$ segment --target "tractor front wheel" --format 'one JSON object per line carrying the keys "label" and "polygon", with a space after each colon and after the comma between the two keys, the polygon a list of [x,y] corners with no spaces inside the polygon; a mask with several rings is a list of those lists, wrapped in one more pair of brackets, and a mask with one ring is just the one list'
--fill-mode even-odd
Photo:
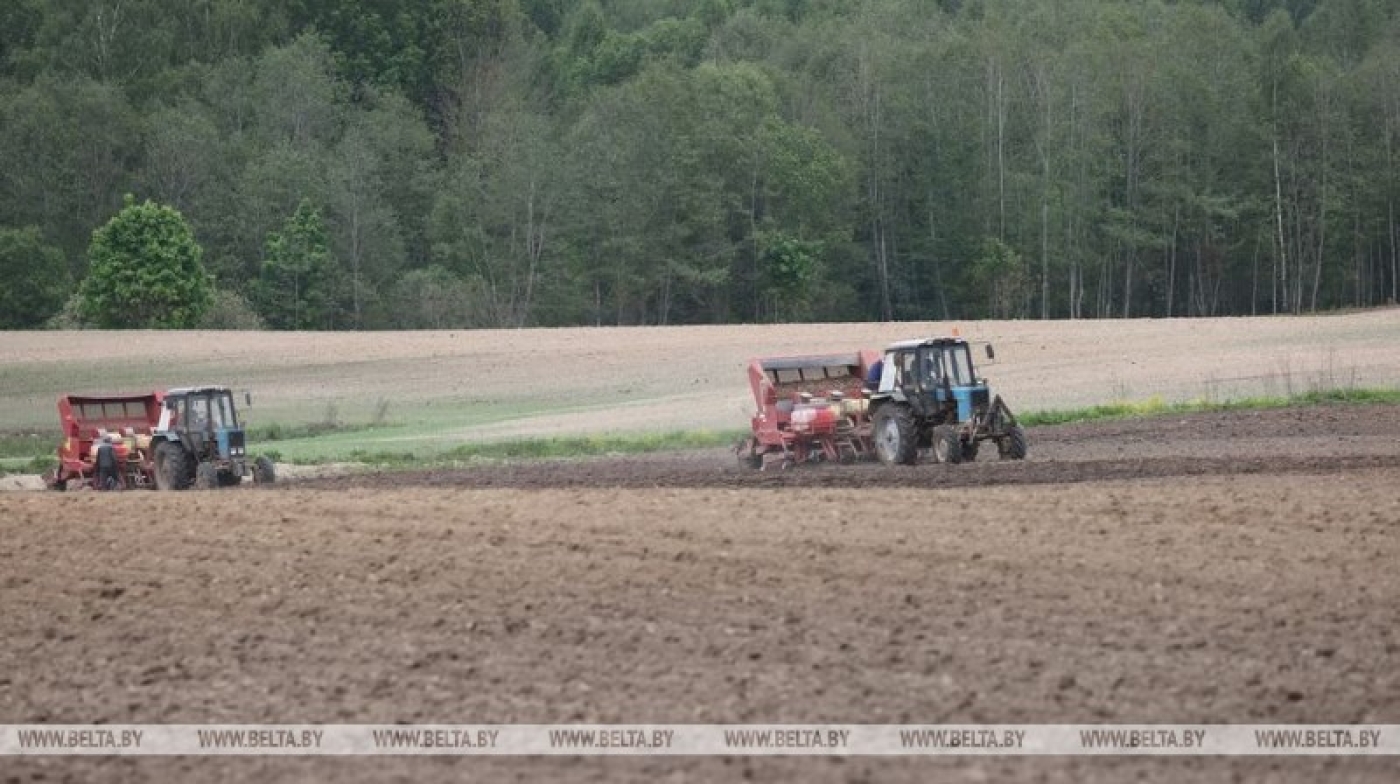
{"label": "tractor front wheel", "polygon": [[934,429],[932,436],[932,451],[934,462],[954,464],[962,462],[963,456],[963,445],[956,429],[950,426],[944,425]]}
{"label": "tractor front wheel", "polygon": [[190,482],[189,456],[181,445],[167,441],[158,445],[154,454],[154,477],[157,491],[171,491],[187,489]]}
{"label": "tractor front wheel", "polygon": [[998,445],[1001,459],[1021,460],[1025,459],[1028,453],[1028,440],[1024,429],[1017,424],[1009,428],[1007,436],[1000,440]]}
{"label": "tractor front wheel", "polygon": [[253,479],[256,484],[273,484],[276,478],[274,465],[271,459],[264,455],[260,455],[255,459],[252,471]]}
{"label": "tractor front wheel", "polygon": [[886,404],[875,414],[874,431],[875,451],[881,462],[887,464],[913,465],[917,458],[917,430],[912,412],[907,406]]}

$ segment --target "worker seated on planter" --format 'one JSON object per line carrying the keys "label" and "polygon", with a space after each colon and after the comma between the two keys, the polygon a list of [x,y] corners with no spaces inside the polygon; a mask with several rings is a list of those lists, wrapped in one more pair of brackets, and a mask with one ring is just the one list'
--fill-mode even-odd
{"label": "worker seated on planter", "polygon": [[96,481],[97,489],[105,491],[119,489],[121,483],[117,452],[114,442],[115,438],[109,434],[104,434],[100,442],[96,444],[94,451],[94,460],[96,472]]}
{"label": "worker seated on planter", "polygon": [[864,382],[864,388],[870,392],[878,391],[883,373],[884,365],[883,359],[877,359],[870,367]]}
{"label": "worker seated on planter", "polygon": [[790,414],[794,406],[794,400],[792,395],[785,395],[780,397],[776,388],[766,383],[762,388],[762,394],[765,400],[774,406],[781,419]]}

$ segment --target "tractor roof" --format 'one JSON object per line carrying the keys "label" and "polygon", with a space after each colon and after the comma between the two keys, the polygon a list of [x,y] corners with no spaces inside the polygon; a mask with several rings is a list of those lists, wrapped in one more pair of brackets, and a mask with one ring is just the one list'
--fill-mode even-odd
{"label": "tractor roof", "polygon": [[928,346],[966,345],[966,340],[959,337],[936,337],[932,338],[925,338],[900,341],[889,345],[886,350],[905,350]]}
{"label": "tractor roof", "polygon": [[196,387],[191,387],[173,388],[166,391],[164,396],[180,396],[194,394],[201,394],[205,393],[218,394],[228,392],[229,388],[225,386],[198,386]]}

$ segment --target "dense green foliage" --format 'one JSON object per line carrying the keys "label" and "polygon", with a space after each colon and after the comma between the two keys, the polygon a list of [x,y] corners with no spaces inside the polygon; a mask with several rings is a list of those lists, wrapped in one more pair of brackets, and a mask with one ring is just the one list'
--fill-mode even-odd
{"label": "dense green foliage", "polygon": [[37,228],[30,227],[23,229],[0,229],[0,308],[0,329],[17,329],[40,323],[61,308],[67,296],[71,283],[67,267],[62,254],[59,250],[44,243]]}
{"label": "dense green foliage", "polygon": [[341,312],[337,288],[341,278],[331,257],[322,218],[310,201],[303,199],[293,214],[287,218],[280,230],[268,235],[257,293],[261,312],[273,328],[294,329],[334,328],[337,314]]}
{"label": "dense green foliage", "polygon": [[90,269],[79,288],[79,312],[85,321],[103,328],[190,328],[198,326],[211,304],[213,288],[202,263],[202,250],[184,218],[173,208],[148,201],[138,205],[129,196],[123,209],[93,234],[89,250]]}
{"label": "dense green foliage", "polygon": [[[237,315],[276,328],[374,328],[906,318],[1177,316],[1289,312],[1383,304],[1400,294],[1400,12],[1386,0],[335,0],[9,0],[0,7],[0,230],[39,229],[38,241],[63,253],[71,281],[86,278],[86,238],[120,210],[125,192],[173,206],[189,219],[224,303],[252,303],[257,312]],[[294,216],[318,216],[325,255],[290,257]],[[51,296],[0,314],[3,326],[37,326],[59,307]],[[52,256],[36,252],[30,269],[5,269],[7,279],[34,281]]]}

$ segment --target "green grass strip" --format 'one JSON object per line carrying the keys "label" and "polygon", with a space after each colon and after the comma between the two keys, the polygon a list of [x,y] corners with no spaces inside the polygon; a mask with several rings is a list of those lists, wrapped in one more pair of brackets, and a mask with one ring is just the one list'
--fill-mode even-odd
{"label": "green grass strip", "polygon": [[[747,435],[747,431],[673,431],[656,433],[566,436],[545,438],[530,438],[462,444],[445,451],[422,455],[409,451],[379,451],[353,450],[338,458],[315,457],[290,461],[295,463],[314,464],[343,461],[363,463],[389,467],[443,465],[479,461],[557,459],[609,455],[640,454],[677,450],[728,447]],[[269,453],[275,460],[281,456],[271,449]]]}
{"label": "green grass strip", "polygon": [[683,449],[698,449],[732,445],[748,431],[676,431],[627,435],[591,435],[511,440],[502,442],[468,443],[449,450],[442,456],[454,460],[487,459],[529,459],[592,456],[614,454],[640,454]]}
{"label": "green grass strip", "polygon": [[[647,433],[567,436],[464,443],[446,450],[429,452],[352,450],[286,459],[276,450],[277,440],[261,442],[250,438],[251,452],[267,454],[276,461],[315,465],[334,462],[350,462],[386,467],[431,467],[482,461],[554,459],[609,455],[641,454],[665,451],[727,447],[749,434],[747,430],[706,430]],[[1183,402],[1167,402],[1158,397],[1136,402],[1118,402],[1077,409],[1034,411],[1019,415],[1019,421],[1030,427],[1205,412],[1276,409],[1295,406],[1349,404],[1377,404],[1400,405],[1400,389],[1367,388],[1312,391],[1293,396],[1243,398],[1225,401],[1199,400]],[[55,465],[53,454],[57,441],[42,434],[0,436],[0,473],[39,473]],[[324,432],[321,437],[330,438],[335,432]]]}
{"label": "green grass strip", "polygon": [[1041,426],[1167,415],[1225,411],[1261,410],[1314,405],[1347,404],[1400,404],[1400,389],[1372,388],[1368,389],[1342,389],[1315,391],[1292,396],[1252,397],[1222,401],[1200,400],[1168,403],[1157,397],[1137,402],[1117,402],[1078,409],[1037,411],[1018,416],[1020,423],[1029,426]]}

